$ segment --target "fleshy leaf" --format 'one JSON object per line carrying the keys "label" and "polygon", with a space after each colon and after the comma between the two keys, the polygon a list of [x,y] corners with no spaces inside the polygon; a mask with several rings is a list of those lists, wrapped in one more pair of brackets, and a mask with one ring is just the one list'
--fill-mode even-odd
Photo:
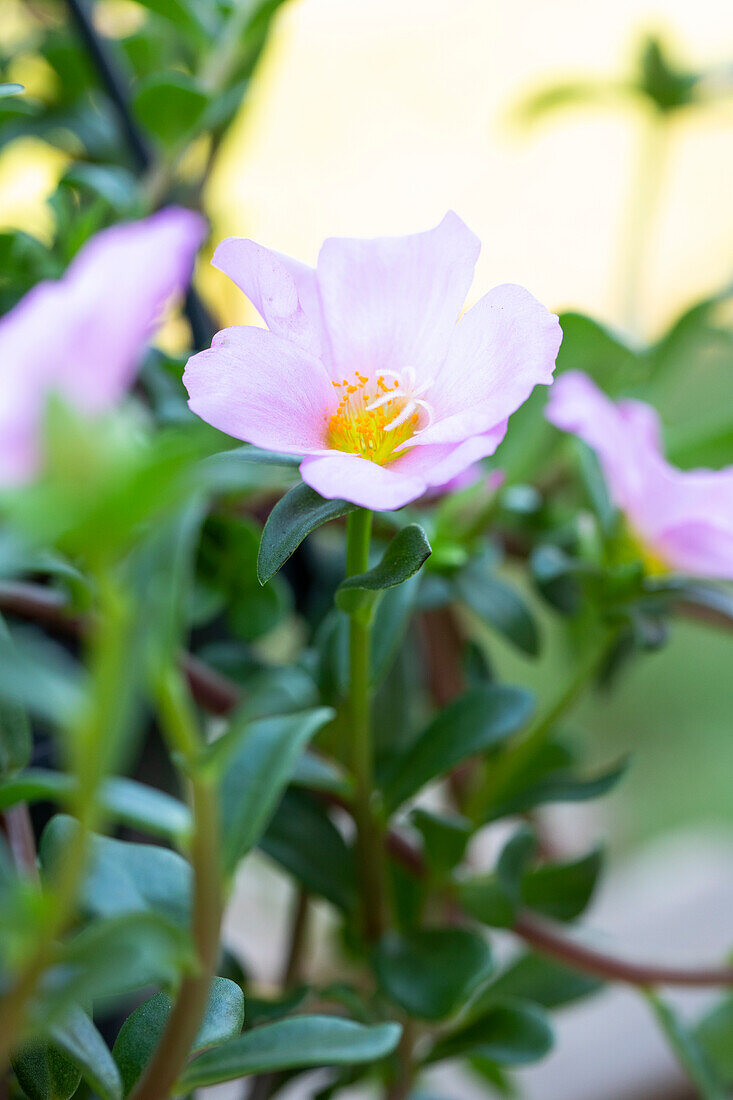
{"label": "fleshy leaf", "polygon": [[391,811],[415,794],[429,781],[444,774],[469,757],[498,745],[525,725],[531,715],[533,700],[529,693],[519,688],[489,684],[471,689],[444,709],[396,762],[385,782],[385,801]]}
{"label": "fleshy leaf", "polygon": [[195,1089],[254,1074],[322,1066],[370,1064],[390,1054],[398,1044],[401,1033],[399,1024],[388,1023],[366,1026],[353,1021],[329,1016],[312,1015],[290,1018],[256,1028],[205,1052],[193,1061],[183,1073],[176,1091],[176,1095],[184,1095]]}
{"label": "fleshy leaf", "polygon": [[338,606],[345,612],[352,614],[373,603],[377,594],[383,590],[400,585],[418,572],[431,553],[431,547],[423,528],[416,524],[410,524],[396,534],[386,549],[380,562],[368,572],[347,578],[338,588],[335,599]]}
{"label": "fleshy leaf", "polygon": [[[131,1092],[153,1053],[168,1021],[173,1003],[168,993],[160,992],[143,1003],[124,1022],[115,1042],[113,1054],[122,1076],[125,1097]],[[191,1050],[194,1054],[239,1035],[244,1021],[244,996],[240,986],[227,978],[215,977],[212,984],[205,1016]]]}
{"label": "fleshy leaf", "polygon": [[274,576],[307,536],[328,521],[344,516],[355,510],[356,506],[344,500],[326,500],[303,482],[292,489],[274,506],[263,529],[257,564],[258,579],[263,585]]}
{"label": "fleshy leaf", "polygon": [[375,950],[374,957],[375,972],[383,992],[412,1016],[437,1021],[453,1015],[490,974],[493,966],[489,945],[482,937],[466,929],[454,928],[434,928],[415,931],[408,934],[391,933],[384,937]]}

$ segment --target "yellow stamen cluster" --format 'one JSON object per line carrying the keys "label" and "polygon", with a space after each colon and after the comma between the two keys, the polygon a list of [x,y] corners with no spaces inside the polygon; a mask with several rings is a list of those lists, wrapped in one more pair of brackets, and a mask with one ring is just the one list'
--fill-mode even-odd
{"label": "yellow stamen cluster", "polygon": [[[382,376],[377,377],[375,387],[369,387],[369,378],[355,370],[353,380],[332,381],[332,386],[342,391],[337,409],[328,419],[329,443],[335,449],[354,454],[382,465],[398,457],[397,448],[411,438],[417,429],[419,418],[417,411],[390,429],[390,425],[401,415],[409,400],[409,394],[401,391],[399,378],[391,384]],[[378,400],[379,406],[371,408]],[[393,395],[382,402],[388,394]]]}

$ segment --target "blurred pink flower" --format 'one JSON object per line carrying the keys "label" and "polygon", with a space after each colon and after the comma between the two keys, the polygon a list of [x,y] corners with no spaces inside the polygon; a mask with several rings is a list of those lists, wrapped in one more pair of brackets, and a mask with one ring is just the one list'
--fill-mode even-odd
{"label": "blurred pink flower", "polygon": [[548,420],[559,428],[576,434],[597,453],[613,502],[621,509],[651,562],[659,562],[659,568],[701,576],[733,579],[733,466],[720,470],[681,470],[668,463],[662,454],[659,418],[652,406],[635,400],[611,401],[584,373],[573,371],[562,375],[553,386],[546,412]]}
{"label": "blurred pink flower", "polygon": [[217,247],[213,263],[240,287],[257,308],[270,330],[244,326],[225,329],[216,336],[211,348],[190,358],[184,377],[193,411],[219,429],[263,448],[305,456],[300,468],[303,479],[325,498],[343,498],[365,507],[391,511],[419,497],[431,486],[442,485],[481,458],[493,453],[506,432],[507,419],[527,398],[536,384],[550,384],[561,337],[559,321],[519,285],[495,287],[456,323],[469,288],[481,244],[456,215],[450,212],[434,230],[405,237],[370,240],[330,239],[323,243],[316,271],[246,239],[228,238]]}
{"label": "blurred pink flower", "polygon": [[59,281],[44,281],[32,289],[0,322],[0,376],[3,380],[0,401],[0,483],[15,483],[31,475],[38,461],[39,431],[48,394],[56,393],[82,412],[95,413],[113,404],[130,385],[145,346],[170,296],[185,289],[191,273],[194,257],[206,230],[202,217],[190,211],[170,206],[146,219],[100,231],[83,247]]}

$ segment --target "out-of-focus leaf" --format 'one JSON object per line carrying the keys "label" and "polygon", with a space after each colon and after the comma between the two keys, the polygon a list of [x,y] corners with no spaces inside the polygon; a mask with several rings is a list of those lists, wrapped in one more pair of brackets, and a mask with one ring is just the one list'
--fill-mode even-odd
{"label": "out-of-focus leaf", "polygon": [[368,1026],[335,1017],[312,1015],[286,1019],[248,1031],[238,1038],[223,1043],[193,1060],[183,1073],[176,1090],[176,1095],[184,1095],[195,1089],[254,1074],[321,1066],[371,1064],[390,1054],[398,1044],[401,1032],[399,1024],[389,1023]]}
{"label": "out-of-focus leaf", "polygon": [[515,998],[497,998],[496,1002],[480,1017],[439,1039],[428,1056],[427,1061],[431,1063],[455,1057],[466,1057],[477,1056],[489,1059],[502,1065],[526,1065],[541,1059],[552,1048],[553,1034],[545,1014],[539,1006]]}
{"label": "out-of-focus leaf", "polygon": [[595,849],[580,859],[565,863],[549,864],[527,872],[522,879],[521,897],[524,904],[556,920],[569,921],[581,914],[591,899],[602,866],[602,853],[600,849]]}
{"label": "out-of-focus leaf", "polygon": [[418,572],[431,553],[431,547],[423,528],[416,524],[410,524],[396,534],[386,549],[380,562],[366,573],[347,578],[339,587],[335,597],[337,605],[345,612],[353,614],[363,608],[373,605],[376,594],[386,589],[400,585]]}
{"label": "out-of-focus leaf", "polygon": [[274,576],[302,542],[310,533],[330,520],[344,516],[355,510],[356,506],[343,500],[326,500],[304,483],[300,483],[288,492],[273,508],[263,530],[257,565],[258,578],[263,585]]}
{"label": "out-of-focus leaf", "polygon": [[[604,985],[601,981],[564,966],[545,956],[529,952],[523,955],[508,966],[486,990],[486,999],[504,996],[522,999],[536,1003],[547,1009],[556,1008],[597,992]],[[471,1008],[472,1014],[478,1009],[475,1001]]]}
{"label": "out-of-focus leaf", "polygon": [[23,93],[25,89],[21,84],[12,82],[8,83],[0,83],[0,98],[11,96]]}
{"label": "out-of-focus leaf", "polygon": [[[81,896],[81,908],[92,917],[108,917],[138,913],[155,913],[183,927],[188,927],[190,914],[191,868],[185,859],[173,851],[152,845],[138,844],[95,835],[92,839],[89,865]],[[65,850],[79,827],[75,819],[57,814],[44,829],[39,848],[39,857],[44,876],[49,877],[63,863]]]}
{"label": "out-of-focus leaf", "polygon": [[173,145],[183,139],[194,131],[208,103],[208,97],[193,78],[181,72],[171,72],[163,75],[153,75],[141,82],[134,97],[133,106],[137,116],[154,136],[165,145]]}
{"label": "out-of-focus leaf", "polygon": [[[151,1057],[165,1029],[171,1012],[173,1001],[167,993],[160,992],[143,1003],[125,1020],[114,1044],[113,1055],[121,1073],[125,1097],[131,1092]],[[204,1019],[190,1051],[194,1054],[232,1038],[239,1036],[244,1022],[244,996],[240,987],[229,979],[218,977],[213,979]]]}
{"label": "out-of-focus leaf", "polygon": [[580,107],[613,105],[623,100],[624,96],[628,94],[628,89],[619,83],[599,80],[576,80],[554,84],[523,98],[515,107],[513,113],[515,119],[520,125],[527,126],[539,122],[552,113],[574,107]]}
{"label": "out-of-focus leaf", "polygon": [[523,825],[508,840],[500,853],[494,873],[470,877],[458,882],[457,891],[460,904],[470,916],[490,926],[499,927],[509,927],[514,923],[518,907],[521,901],[523,875],[536,846],[534,833]]}
{"label": "out-of-focus leaf", "polygon": [[51,1025],[48,1032],[53,1043],[69,1058],[101,1100],[122,1100],[122,1083],[117,1066],[103,1038],[88,1015],[79,1007],[75,1005],[68,1013],[63,1020]]}
{"label": "out-of-focus leaf", "polygon": [[[0,698],[0,780],[12,775],[27,766],[31,758],[32,746],[32,738],[29,720],[25,710],[21,705]],[[10,644],[10,639],[4,620],[0,616],[0,633],[5,643]]]}
{"label": "out-of-focus leaf", "polygon": [[57,962],[48,973],[46,986],[42,990],[34,1007],[34,1017],[41,1026],[49,1026],[63,1018],[73,1005],[90,1002],[97,998],[120,996],[134,992],[146,986],[173,986],[184,973],[191,972],[195,965],[190,939],[179,926],[152,912],[144,912],[97,920],[75,935],[65,941]]}
{"label": "out-of-focus leaf", "polygon": [[30,1100],[69,1100],[77,1092],[81,1079],[81,1072],[73,1062],[59,1049],[43,1040],[35,1040],[16,1052],[12,1059],[12,1067],[23,1094]]}
{"label": "out-of-focus leaf", "polygon": [[646,996],[656,1019],[669,1044],[696,1090],[701,1100],[726,1100],[729,1096],[729,1091],[708,1059],[707,1054],[695,1035],[679,1018],[666,1002],[662,1001],[656,993],[646,990]]}
{"label": "out-of-focus leaf", "polygon": [[120,166],[78,162],[71,165],[64,175],[62,182],[80,188],[101,199],[114,211],[123,213],[132,208],[138,196],[138,183],[132,172]]}
{"label": "out-of-focus leaf", "polygon": [[468,757],[495,747],[525,725],[531,714],[533,706],[532,696],[522,689],[492,684],[473,688],[443,710],[402,756],[397,759],[384,784],[385,802],[392,810],[414,795],[430,780],[443,775]]}
{"label": "out-of-focus leaf", "polygon": [[[627,770],[629,758],[625,758],[587,776],[579,776],[564,767],[550,768],[534,780],[533,775],[539,770],[536,766],[532,766],[524,773],[517,777],[512,786],[513,793],[507,789],[502,802],[492,805],[489,816],[491,820],[511,814],[521,813],[543,804],[559,802],[578,802],[600,797],[612,790]],[[540,761],[533,761],[531,765],[536,765]]]}
{"label": "out-of-focus leaf", "polygon": [[523,652],[531,656],[537,656],[540,648],[539,634],[535,621],[523,600],[513,588],[495,576],[484,562],[478,560],[468,564],[455,578],[455,585],[459,597],[469,609]]}
{"label": "out-of-focus leaf", "polygon": [[342,836],[320,803],[303,791],[288,790],[260,842],[261,849],[293,875],[310,892],[324,897],[345,911],[353,910],[356,898],[355,875],[353,857]]}
{"label": "out-of-focus leaf", "polygon": [[453,1015],[488,977],[494,967],[489,946],[482,937],[466,929],[454,928],[433,928],[404,933],[388,933],[380,942],[374,952],[373,961],[375,972],[383,992],[410,1015],[436,1021]]}
{"label": "out-of-focus leaf", "polygon": [[80,667],[60,645],[46,638],[33,628],[22,627],[13,630],[12,638],[0,632],[0,696],[10,707],[27,708],[31,714],[54,723],[59,723],[78,713],[84,698],[83,688],[84,674]]}
{"label": "out-of-focus leaf", "polygon": [[417,807],[412,811],[411,820],[422,835],[425,858],[431,870],[439,876],[445,875],[461,861],[474,828],[468,819],[456,814],[444,814]]}
{"label": "out-of-focus leaf", "polygon": [[231,755],[227,754],[221,785],[221,810],[223,834],[223,856],[225,869],[231,872],[239,861],[258,841],[265,829],[308,741],[334,714],[328,707],[298,713],[260,719],[245,725],[240,735],[236,718],[230,735],[233,742]]}
{"label": "out-of-focus leaf", "polygon": [[[108,814],[117,822],[172,842],[181,846],[190,832],[190,813],[186,805],[166,793],[124,777],[115,777],[105,781],[101,789],[100,802]],[[75,788],[73,777],[65,773],[39,768],[30,768],[0,784],[0,811],[19,802],[51,801],[63,804],[72,796]]]}
{"label": "out-of-focus leaf", "polygon": [[293,785],[311,790],[330,793],[344,799],[349,799],[353,792],[353,784],[347,775],[331,761],[307,751],[302,754],[297,763],[291,779]]}
{"label": "out-of-focus leaf", "polygon": [[716,1071],[727,1084],[733,1084],[733,997],[728,996],[704,1016],[695,1029],[695,1038]]}

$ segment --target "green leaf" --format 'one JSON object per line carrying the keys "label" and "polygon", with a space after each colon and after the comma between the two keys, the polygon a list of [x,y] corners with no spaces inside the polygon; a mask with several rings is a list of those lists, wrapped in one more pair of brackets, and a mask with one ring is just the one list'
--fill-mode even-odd
{"label": "green leaf", "polygon": [[[29,719],[23,706],[18,703],[0,698],[0,780],[26,767],[31,758],[32,748],[32,737]],[[0,615],[0,633],[8,646],[12,644],[4,619]]]}
{"label": "green leaf", "polygon": [[460,903],[467,913],[475,919],[490,926],[499,927],[511,927],[515,921],[517,909],[521,900],[523,875],[536,846],[534,834],[526,827],[522,825],[505,844],[500,854],[495,873],[467,878],[456,885]]}
{"label": "green leaf", "polygon": [[173,145],[191,133],[196,127],[208,103],[208,97],[191,76],[180,72],[171,72],[163,75],[153,74],[140,83],[133,100],[133,106],[136,114],[151,133],[165,145]]}
{"label": "green leaf", "polygon": [[[91,839],[89,863],[80,899],[81,908],[90,916],[109,917],[124,914],[154,912],[185,928],[189,925],[192,874],[190,866],[182,856],[168,849],[146,844],[138,844],[95,835]],[[63,862],[65,849],[79,826],[75,819],[60,814],[53,817],[44,830],[39,847],[39,856],[44,878]]]}
{"label": "green leaf", "polygon": [[260,545],[257,566],[257,576],[263,585],[274,576],[307,536],[328,521],[344,516],[356,509],[355,505],[343,500],[325,500],[304,483],[300,483],[288,492],[272,509],[264,528]]}
{"label": "green leaf", "polygon": [[493,574],[485,562],[473,561],[455,577],[455,586],[459,597],[473,613],[508,640],[521,651],[531,656],[537,656],[540,649],[540,638],[535,621],[524,602],[514,589]]}
{"label": "green leaf", "polygon": [[695,1087],[699,1100],[726,1100],[730,1094],[710,1063],[704,1050],[693,1033],[677,1016],[675,1012],[652,991],[646,989],[645,994],[658,1023],[680,1064]]}
{"label": "green leaf", "polygon": [[[190,813],[185,804],[163,792],[124,777],[113,777],[104,782],[100,796],[100,803],[115,822],[128,826],[172,842],[180,846],[186,841],[190,830]],[[40,768],[30,768],[0,784],[0,811],[20,802],[52,801],[63,804],[73,797],[75,786],[73,778],[68,774]]]}
{"label": "green leaf", "polygon": [[410,1015],[434,1021],[445,1019],[458,1011],[492,971],[493,964],[489,945],[481,936],[461,928],[432,928],[401,934],[396,932],[387,934],[376,947],[373,958],[375,972],[383,992]]}
{"label": "green leaf", "polygon": [[49,1033],[54,1044],[74,1063],[100,1100],[119,1100],[122,1096],[122,1081],[116,1064],[104,1040],[90,1018],[80,1007],[75,1006],[62,1021],[51,1025]]}
{"label": "green leaf", "polygon": [[388,1023],[366,1026],[349,1020],[326,1016],[312,1015],[286,1019],[251,1030],[200,1055],[185,1070],[176,1089],[176,1095],[184,1095],[192,1090],[254,1074],[322,1066],[371,1064],[390,1054],[398,1044],[401,1033],[399,1024]]}
{"label": "green leaf", "polygon": [[536,1003],[547,1009],[558,1008],[596,992],[604,986],[601,981],[564,966],[545,956],[528,952],[509,965],[487,989],[486,994],[488,999],[504,996],[519,998]]}
{"label": "green leaf", "polygon": [[260,843],[261,849],[298,879],[308,892],[323,896],[337,907],[347,911],[353,910],[356,899],[355,873],[352,853],[321,803],[301,790],[287,790]]}
{"label": "green leaf", "polygon": [[579,776],[569,771],[567,767],[551,768],[536,777],[541,760],[537,758],[511,785],[511,790],[505,790],[502,802],[492,806],[489,811],[491,820],[511,814],[521,813],[547,803],[578,802],[600,797],[609,792],[626,772],[629,758],[624,758],[597,772],[587,776]]}
{"label": "green leaf", "polygon": [[483,1015],[439,1040],[427,1058],[428,1064],[454,1057],[479,1057],[488,1059],[503,1065],[526,1065],[541,1059],[552,1048],[553,1034],[545,1014],[539,1006],[515,998],[500,998]]}
{"label": "green leaf", "polygon": [[292,785],[316,791],[329,793],[343,799],[347,800],[353,795],[353,784],[349,776],[335,763],[306,750],[299,759],[291,778]]}
{"label": "green leaf", "polygon": [[546,865],[527,872],[522,878],[521,901],[529,907],[553,919],[564,921],[572,920],[582,913],[590,901],[601,870],[603,856],[601,849],[595,849],[586,856],[571,862]]}
{"label": "green leaf", "polygon": [[[125,1021],[114,1044],[113,1054],[122,1076],[125,1097],[131,1092],[151,1057],[166,1027],[173,1004],[172,998],[166,993],[160,992],[139,1006]],[[227,978],[215,977],[212,984],[205,1016],[191,1050],[193,1054],[240,1035],[244,1021],[244,996],[240,986]]]}
{"label": "green leaf", "polygon": [[[223,855],[225,871],[231,872],[242,857],[258,842],[266,827],[305,747],[316,731],[333,717],[333,711],[327,707],[299,713],[259,719],[246,726],[236,749],[227,759],[220,789],[223,838]],[[233,733],[236,745],[238,730],[235,723]]]}
{"label": "green leaf", "polygon": [[532,696],[522,689],[500,685],[489,684],[471,689],[444,709],[395,763],[385,783],[384,795],[388,809],[393,810],[418,792],[429,781],[441,776],[469,757],[497,746],[524,726],[530,718],[533,706]]}
{"label": "green leaf", "polygon": [[57,964],[48,971],[48,981],[35,1006],[35,1016],[46,1027],[64,1017],[73,1005],[89,1002],[97,998],[125,995],[150,985],[159,987],[175,985],[183,973],[190,972],[195,964],[188,935],[178,926],[152,912],[124,914],[118,917],[98,920],[64,942]]}
{"label": "green leaf", "polygon": [[472,824],[468,819],[456,814],[441,814],[419,807],[412,811],[411,820],[422,835],[425,858],[431,870],[439,876],[443,876],[461,861],[473,830]]}
{"label": "green leaf", "polygon": [[69,1100],[77,1092],[81,1079],[81,1072],[74,1063],[53,1045],[42,1040],[34,1040],[15,1053],[12,1059],[12,1067],[20,1087],[28,1100]]}
{"label": "green leaf", "polygon": [[353,614],[363,607],[373,604],[374,594],[403,583],[418,572],[431,553],[431,547],[423,528],[416,524],[410,524],[395,535],[377,566],[365,573],[347,578],[338,588],[335,598],[337,605],[345,612]]}
{"label": "green leaf", "polygon": [[695,1030],[695,1038],[716,1071],[727,1084],[733,1084],[733,997],[728,996],[711,1010],[698,1024]]}

